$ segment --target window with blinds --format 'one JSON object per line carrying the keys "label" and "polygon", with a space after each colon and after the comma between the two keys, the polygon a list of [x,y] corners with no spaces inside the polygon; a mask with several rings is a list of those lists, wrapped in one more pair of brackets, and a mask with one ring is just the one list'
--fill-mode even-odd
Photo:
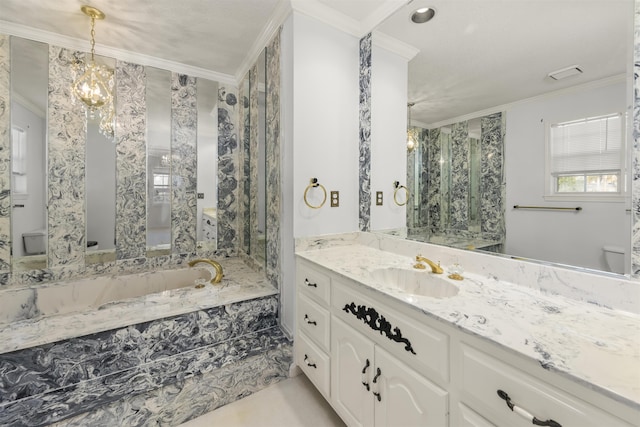
{"label": "window with blinds", "polygon": [[548,153],[548,171],[550,175],[551,187],[551,195],[565,195],[578,194],[601,195],[605,194],[612,195],[621,194],[623,185],[624,154],[625,150],[623,114],[618,113],[608,115],[554,124],[550,125]]}

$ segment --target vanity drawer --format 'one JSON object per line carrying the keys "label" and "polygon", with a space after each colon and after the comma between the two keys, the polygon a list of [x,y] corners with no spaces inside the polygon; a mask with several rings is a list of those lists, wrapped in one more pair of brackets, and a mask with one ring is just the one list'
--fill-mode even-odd
{"label": "vanity drawer", "polygon": [[328,355],[322,351],[315,345],[302,333],[298,333],[296,340],[296,362],[297,364],[317,388],[327,399],[330,397],[330,359]]}
{"label": "vanity drawer", "polygon": [[334,280],[332,295],[332,312],[342,320],[426,377],[442,386],[447,386],[449,379],[449,336],[402,314],[397,311],[362,294],[349,286]]}
{"label": "vanity drawer", "polygon": [[301,330],[325,351],[329,351],[330,335],[330,313],[327,308],[323,308],[301,293],[299,293],[297,313],[299,329]]}
{"label": "vanity drawer", "polygon": [[328,306],[330,302],[330,286],[331,282],[329,276],[307,265],[301,264],[298,269],[297,280],[298,289],[303,292],[308,296],[320,303]]}
{"label": "vanity drawer", "polygon": [[[508,425],[514,427],[532,426],[532,419],[527,417],[527,412],[542,421],[553,420],[563,427],[577,426],[582,427],[596,427],[631,426],[620,419],[567,393],[539,380],[523,371],[501,361],[494,357],[462,343],[461,348],[462,367],[461,378],[461,399],[470,407],[497,425]],[[515,408],[512,412],[505,399],[498,394],[498,389],[507,394]]]}

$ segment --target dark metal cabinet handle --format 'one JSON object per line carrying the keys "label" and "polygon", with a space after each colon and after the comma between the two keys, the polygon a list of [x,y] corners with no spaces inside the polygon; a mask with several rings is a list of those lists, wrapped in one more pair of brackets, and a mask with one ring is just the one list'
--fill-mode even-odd
{"label": "dark metal cabinet handle", "polygon": [[311,283],[306,277],[304,282],[307,286],[317,288],[317,284],[315,283]]}
{"label": "dark metal cabinet handle", "polygon": [[317,368],[317,365],[315,363],[311,363],[309,360],[308,354],[307,356],[306,353],[304,357],[304,361],[308,367]]}
{"label": "dark metal cabinet handle", "polygon": [[535,425],[541,426],[556,427],[562,427],[561,424],[551,419],[547,420],[540,420],[524,409],[514,404],[508,394],[502,390],[497,390],[498,396],[505,401],[509,409],[531,422]]}
{"label": "dark metal cabinet handle", "polygon": [[306,323],[310,325],[315,325],[313,326],[317,325],[317,322],[315,321],[311,321],[308,316],[309,315],[305,314],[304,319]]}
{"label": "dark metal cabinet handle", "polygon": [[378,379],[381,375],[381,370],[378,366],[376,373],[376,374],[373,379],[372,383],[377,385],[376,386],[375,387],[377,391],[373,391],[374,397],[375,395],[377,399],[380,403],[381,399],[381,395],[379,392],[379,384],[378,386],[377,383]]}
{"label": "dark metal cabinet handle", "polygon": [[362,370],[362,383],[364,387],[365,387],[367,391],[370,391],[370,386],[367,380],[367,378],[366,373],[370,365],[370,363],[369,359],[366,359],[366,363]]}

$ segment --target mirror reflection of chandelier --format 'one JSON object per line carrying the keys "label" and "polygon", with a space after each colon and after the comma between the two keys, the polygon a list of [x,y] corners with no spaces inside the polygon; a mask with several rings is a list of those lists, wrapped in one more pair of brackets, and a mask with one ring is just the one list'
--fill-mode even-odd
{"label": "mirror reflection of chandelier", "polygon": [[409,152],[413,151],[418,145],[418,139],[417,130],[411,126],[411,108],[416,104],[412,102],[407,103],[408,113],[407,136],[406,145]]}
{"label": "mirror reflection of chandelier", "polygon": [[93,119],[100,118],[99,129],[101,134],[110,139],[114,139],[114,121],[115,115],[113,98],[114,80],[113,70],[95,63],[95,19],[101,20],[105,18],[105,13],[91,6],[83,5],[80,10],[91,18],[91,58],[89,63],[83,62],[76,62],[73,67],[74,79],[72,86],[72,93],[83,102],[88,118]]}

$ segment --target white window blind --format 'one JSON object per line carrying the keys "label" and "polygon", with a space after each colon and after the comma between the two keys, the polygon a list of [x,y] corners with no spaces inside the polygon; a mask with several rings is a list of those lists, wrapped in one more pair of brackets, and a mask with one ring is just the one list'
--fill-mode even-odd
{"label": "white window blind", "polygon": [[621,113],[585,119],[551,125],[550,139],[551,165],[551,174],[557,176],[562,174],[585,173],[601,173],[606,172],[619,173],[622,168],[623,140],[623,122]]}

